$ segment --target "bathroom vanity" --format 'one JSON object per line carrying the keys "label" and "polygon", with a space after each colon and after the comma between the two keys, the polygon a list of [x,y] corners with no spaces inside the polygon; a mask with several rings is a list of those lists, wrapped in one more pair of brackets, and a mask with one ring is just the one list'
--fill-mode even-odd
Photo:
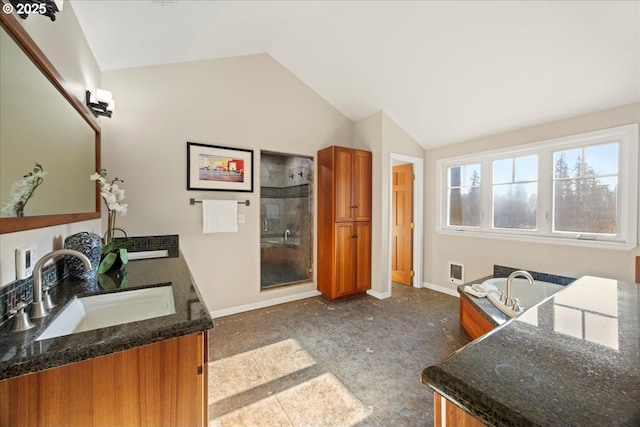
{"label": "bathroom vanity", "polygon": [[475,425],[510,426],[557,425],[596,425],[619,426],[638,425],[640,418],[640,307],[638,285],[609,279],[586,276],[577,280],[552,296],[459,350],[443,361],[424,369],[421,380],[435,392],[435,426]]}
{"label": "bathroom vanity", "polygon": [[39,339],[42,333],[76,297],[106,292],[96,284],[66,278],[54,288],[54,301],[58,304],[47,318],[34,320],[36,327],[24,332],[9,332],[10,321],[0,329],[0,426],[24,426],[175,425],[206,426],[208,422],[207,385],[207,331],[213,327],[213,321],[194,284],[185,261],[176,250],[172,257],[131,261],[120,278],[110,284],[116,287],[107,292],[120,293],[171,286],[175,313],[46,339]]}

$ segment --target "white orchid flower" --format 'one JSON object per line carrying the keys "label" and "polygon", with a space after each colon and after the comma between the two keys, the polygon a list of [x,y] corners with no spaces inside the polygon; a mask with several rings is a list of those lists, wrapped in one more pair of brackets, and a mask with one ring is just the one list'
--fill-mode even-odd
{"label": "white orchid flower", "polygon": [[13,203],[7,203],[0,211],[3,214],[7,216],[14,216],[15,214],[15,208]]}
{"label": "white orchid flower", "polygon": [[23,198],[24,196],[28,195],[31,190],[31,184],[24,178],[23,178],[13,183],[9,193],[9,196],[12,201],[16,202]]}
{"label": "white orchid flower", "polygon": [[114,204],[114,206],[113,210],[122,214],[122,215],[126,215],[127,211],[127,204]]}
{"label": "white orchid flower", "polygon": [[124,182],[117,177],[109,182],[106,178],[107,173],[106,169],[102,169],[89,176],[90,180],[95,181],[100,185],[100,193],[110,213],[114,211],[123,215],[127,214],[127,204],[121,202],[126,198],[125,194],[125,190],[119,187],[118,182]]}
{"label": "white orchid flower", "polygon": [[17,216],[19,206],[21,211],[33,195],[37,187],[42,184],[47,173],[43,170],[42,165],[36,162],[35,167],[20,179],[13,183],[9,191],[9,200],[5,204],[1,211],[4,214],[10,216]]}

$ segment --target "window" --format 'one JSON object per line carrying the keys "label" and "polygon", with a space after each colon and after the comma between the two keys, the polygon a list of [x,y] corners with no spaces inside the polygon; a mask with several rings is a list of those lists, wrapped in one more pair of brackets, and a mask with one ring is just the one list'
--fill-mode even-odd
{"label": "window", "polygon": [[481,207],[480,202],[480,175],[481,165],[478,163],[450,167],[448,171],[448,220],[447,224],[450,226],[461,226],[478,227],[480,224]]}
{"label": "window", "polygon": [[630,249],[637,246],[638,206],[638,125],[634,124],[577,135],[452,158],[438,160],[438,230],[443,233],[456,233],[465,232],[476,236],[517,240],[530,240],[584,246]]}
{"label": "window", "polygon": [[617,235],[617,194],[619,167],[618,157],[619,149],[619,143],[613,143],[554,152],[554,218],[553,231],[558,232],[572,232]]}
{"label": "window", "polygon": [[537,207],[537,193],[538,159],[537,155],[511,158],[493,161],[493,227],[509,229],[536,229],[537,223],[536,215]]}

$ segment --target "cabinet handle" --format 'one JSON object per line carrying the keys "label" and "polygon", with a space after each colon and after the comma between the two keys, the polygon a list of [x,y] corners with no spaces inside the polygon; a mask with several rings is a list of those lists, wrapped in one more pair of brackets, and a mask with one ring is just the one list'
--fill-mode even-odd
{"label": "cabinet handle", "polygon": [[353,238],[357,238],[359,236],[355,235],[350,236]]}

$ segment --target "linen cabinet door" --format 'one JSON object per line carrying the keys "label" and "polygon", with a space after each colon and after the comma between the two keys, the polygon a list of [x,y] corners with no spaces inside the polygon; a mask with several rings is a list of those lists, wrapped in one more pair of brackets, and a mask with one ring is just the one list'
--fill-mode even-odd
{"label": "linen cabinet door", "polygon": [[353,150],[340,147],[335,147],[334,158],[334,165],[335,207],[335,222],[354,221],[354,187],[353,183],[354,165],[354,154]]}
{"label": "linen cabinet door", "polygon": [[353,155],[353,219],[358,222],[364,222],[371,221],[372,201],[372,156],[371,152],[356,150]]}
{"label": "linen cabinet door", "polygon": [[348,295],[353,293],[355,288],[354,284],[355,272],[355,252],[356,246],[355,228],[352,223],[336,223],[335,242],[336,271],[335,276],[335,292],[333,298],[337,298]]}
{"label": "linen cabinet door", "polygon": [[359,293],[364,292],[371,288],[371,223],[355,223],[355,236],[355,256],[354,260],[355,264],[355,277],[354,292]]}

